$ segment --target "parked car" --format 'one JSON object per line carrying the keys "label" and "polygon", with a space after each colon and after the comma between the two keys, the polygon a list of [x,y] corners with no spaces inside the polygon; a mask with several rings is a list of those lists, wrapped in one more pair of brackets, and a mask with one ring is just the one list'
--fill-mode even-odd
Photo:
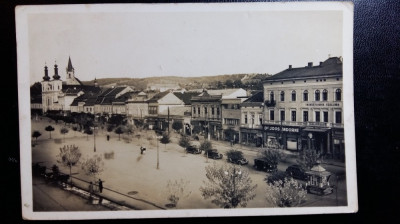
{"label": "parked car", "polygon": [[218,152],[216,149],[211,149],[213,150],[209,150],[208,153],[206,150],[205,155],[206,156],[209,158],[216,159],[222,159],[223,157],[223,155],[219,153]]}
{"label": "parked car", "polygon": [[189,153],[196,154],[200,154],[201,152],[201,150],[199,149],[200,148],[194,145],[189,145],[191,146],[186,147],[186,152]]}
{"label": "parked car", "polygon": [[240,165],[244,165],[248,164],[248,160],[245,158],[244,157],[240,158],[234,158],[230,157],[232,158],[228,158],[228,162]]}
{"label": "parked car", "polygon": [[307,181],[308,179],[308,175],[307,175],[305,170],[299,165],[291,165],[286,169],[286,173],[290,176],[296,179]]}
{"label": "parked car", "polygon": [[273,172],[277,171],[277,165],[273,164],[269,164],[269,162],[262,158],[256,158],[258,159],[254,159],[254,167],[255,169],[264,171],[269,172]]}

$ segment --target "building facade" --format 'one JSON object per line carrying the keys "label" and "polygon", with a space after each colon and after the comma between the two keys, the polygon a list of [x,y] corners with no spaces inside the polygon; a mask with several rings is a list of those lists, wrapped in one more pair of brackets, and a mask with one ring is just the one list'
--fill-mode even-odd
{"label": "building facade", "polygon": [[262,137],[263,130],[262,127],[264,116],[264,95],[262,91],[260,91],[255,93],[241,104],[241,113],[240,134],[241,138],[240,143],[247,145],[255,146],[259,147],[263,144]]}
{"label": "building facade", "polygon": [[304,67],[294,68],[290,65],[288,69],[265,79],[264,84],[264,99],[266,99],[264,108],[263,137],[264,141],[268,144],[277,142],[287,149],[292,150],[301,150],[307,148],[311,148],[316,150],[325,155],[339,157],[344,155],[343,103],[342,98],[343,81],[342,62],[341,58],[336,57],[332,57],[316,66],[311,63]]}

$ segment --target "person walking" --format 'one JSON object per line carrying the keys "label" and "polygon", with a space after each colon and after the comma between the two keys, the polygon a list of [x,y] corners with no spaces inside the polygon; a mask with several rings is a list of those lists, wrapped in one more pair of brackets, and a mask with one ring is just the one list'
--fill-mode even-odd
{"label": "person walking", "polygon": [[103,187],[103,181],[100,179],[99,178],[98,184],[99,188],[99,192],[102,193]]}

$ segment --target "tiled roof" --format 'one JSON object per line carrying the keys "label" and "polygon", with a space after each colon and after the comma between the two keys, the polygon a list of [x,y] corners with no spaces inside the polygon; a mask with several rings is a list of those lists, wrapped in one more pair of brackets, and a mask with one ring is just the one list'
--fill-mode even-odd
{"label": "tiled roof", "polygon": [[310,66],[295,68],[289,68],[272,76],[265,79],[265,82],[279,80],[291,79],[304,78],[309,78],[325,76],[333,76],[342,75],[342,62],[340,58],[336,57],[332,57],[321,63],[320,65],[316,66]]}
{"label": "tiled roof", "polygon": [[92,93],[98,93],[102,90],[99,87],[83,85],[63,85],[62,90],[65,94],[69,95],[73,95],[78,93],[81,91],[83,91],[85,93],[91,92]]}
{"label": "tiled roof", "polygon": [[90,93],[86,93],[80,96],[75,98],[71,104],[70,106],[78,106],[79,101],[80,102],[84,102],[85,103],[84,106],[93,106],[95,104],[98,95],[95,93],[88,92]]}

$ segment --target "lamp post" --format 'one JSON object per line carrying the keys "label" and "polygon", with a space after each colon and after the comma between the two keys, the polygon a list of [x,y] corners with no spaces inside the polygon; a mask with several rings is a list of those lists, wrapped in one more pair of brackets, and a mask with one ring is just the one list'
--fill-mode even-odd
{"label": "lamp post", "polygon": [[229,195],[231,195],[231,200],[230,202],[232,207],[235,208],[236,208],[240,201],[239,200],[237,196],[236,189],[236,178],[241,176],[242,172],[241,173],[240,167],[238,171],[236,167],[237,166],[233,166],[233,169],[229,171],[225,171],[224,174],[230,178],[228,180],[231,184],[232,182],[232,187],[228,189],[232,192],[229,192]]}

